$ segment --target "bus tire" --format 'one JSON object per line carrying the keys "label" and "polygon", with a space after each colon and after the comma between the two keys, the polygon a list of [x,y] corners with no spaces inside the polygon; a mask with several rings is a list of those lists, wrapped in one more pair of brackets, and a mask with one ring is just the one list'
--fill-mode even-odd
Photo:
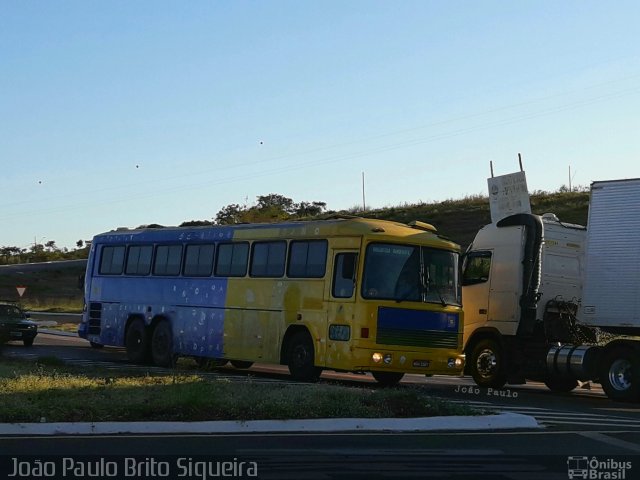
{"label": "bus tire", "polygon": [[130,362],[138,364],[146,363],[149,358],[149,337],[148,332],[142,319],[134,319],[127,328],[125,335],[125,345],[127,357]]}
{"label": "bus tire", "polygon": [[371,371],[372,375],[379,385],[383,387],[388,387],[397,385],[401,381],[404,376],[404,373],[397,372],[393,372]]}
{"label": "bus tire", "polygon": [[168,321],[162,320],[154,327],[151,339],[151,353],[154,364],[161,367],[174,367],[177,357],[174,353],[173,348],[173,337],[171,327]]}
{"label": "bus tire", "polygon": [[287,362],[290,374],[295,380],[310,382],[316,382],[319,380],[322,370],[321,368],[315,366],[315,355],[313,341],[308,332],[304,331],[299,331],[292,336],[289,343]]}
{"label": "bus tire", "polygon": [[250,368],[253,364],[253,362],[247,361],[235,360],[231,360],[230,362],[232,366],[238,369],[246,369]]}
{"label": "bus tire", "polygon": [[505,360],[505,352],[497,341],[491,338],[485,338],[478,341],[472,348],[468,357],[469,367],[469,372],[478,386],[483,387],[488,387],[496,389],[502,388],[506,384],[507,378]]}
{"label": "bus tire", "polygon": [[604,391],[610,399],[625,402],[636,402],[640,400],[640,366],[639,353],[630,348],[623,346],[617,346],[605,353],[601,359],[599,373],[599,380]]}

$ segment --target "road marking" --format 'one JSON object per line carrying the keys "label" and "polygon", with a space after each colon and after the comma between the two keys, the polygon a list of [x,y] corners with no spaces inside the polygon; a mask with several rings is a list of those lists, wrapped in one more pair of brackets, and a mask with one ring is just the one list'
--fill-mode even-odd
{"label": "road marking", "polygon": [[599,432],[580,432],[579,435],[610,445],[630,450],[636,452],[640,452],[640,445],[630,442],[605,435]]}
{"label": "road marking", "polygon": [[613,427],[637,429],[640,428],[640,419],[596,413],[586,413],[562,411],[536,407],[523,407],[485,402],[481,401],[473,401],[457,400],[449,400],[454,403],[461,404],[476,408],[497,412],[510,412],[531,415],[540,423],[547,426],[578,425],[584,425],[600,427]]}
{"label": "road marking", "polygon": [[[302,450],[304,454],[313,455],[377,455],[390,456],[405,455],[409,456],[418,455],[423,456],[427,455],[432,456],[437,456],[454,455],[460,457],[478,455],[485,456],[505,455],[506,451],[499,449],[435,449],[431,448],[417,449],[404,449],[400,450],[387,448],[382,448],[354,447],[353,449],[337,448],[306,448]],[[237,450],[245,455],[276,454],[284,454],[294,456],[300,456],[301,449],[285,448],[246,448]]]}

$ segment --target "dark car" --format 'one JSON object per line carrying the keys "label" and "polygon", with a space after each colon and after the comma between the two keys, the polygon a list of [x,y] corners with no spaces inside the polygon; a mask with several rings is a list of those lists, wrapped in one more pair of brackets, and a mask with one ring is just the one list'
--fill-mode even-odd
{"label": "dark car", "polygon": [[32,345],[37,334],[37,324],[27,318],[30,316],[24,312],[19,306],[13,303],[0,301],[0,343],[3,343],[14,340],[21,340],[27,347]]}

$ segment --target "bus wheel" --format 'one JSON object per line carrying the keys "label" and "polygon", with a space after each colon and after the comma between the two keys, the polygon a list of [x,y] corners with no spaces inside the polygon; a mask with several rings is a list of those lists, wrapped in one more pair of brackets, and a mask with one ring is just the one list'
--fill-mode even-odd
{"label": "bus wheel", "polygon": [[379,384],[384,387],[394,386],[398,384],[403,377],[404,373],[395,372],[391,372],[371,371],[372,375]]}
{"label": "bus wheel", "polygon": [[481,387],[490,387],[495,389],[502,388],[506,383],[507,378],[504,353],[498,342],[488,337],[477,342],[472,349],[467,361],[469,362],[469,371],[477,385]]}
{"label": "bus wheel", "polygon": [[291,338],[288,351],[288,366],[291,376],[296,380],[310,382],[316,382],[319,380],[322,370],[314,365],[315,358],[313,340],[307,332],[300,331],[294,334]]}
{"label": "bus wheel", "polygon": [[619,401],[632,402],[640,400],[640,361],[638,358],[638,353],[627,347],[616,347],[609,351],[604,355],[600,364],[599,379],[603,389],[609,398]]}
{"label": "bus wheel", "polygon": [[250,368],[253,364],[253,362],[247,361],[235,360],[231,360],[230,362],[232,366],[238,369],[246,369]]}
{"label": "bus wheel", "polygon": [[161,367],[171,367],[175,366],[176,356],[173,351],[173,337],[170,325],[168,321],[162,319],[156,326],[153,331],[151,341],[151,353],[154,364]]}
{"label": "bus wheel", "polygon": [[149,344],[148,333],[145,327],[144,321],[140,319],[136,319],[131,322],[126,331],[125,338],[125,346],[128,360],[134,363],[145,363],[149,357]]}

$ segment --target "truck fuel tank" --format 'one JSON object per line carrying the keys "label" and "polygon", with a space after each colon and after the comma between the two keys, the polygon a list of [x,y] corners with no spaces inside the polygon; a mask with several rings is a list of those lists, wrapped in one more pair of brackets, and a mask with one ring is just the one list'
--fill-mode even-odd
{"label": "truck fuel tank", "polygon": [[550,348],[547,354],[547,369],[550,374],[556,376],[573,378],[581,381],[594,380],[596,375],[596,368],[600,347],[589,345],[576,346],[574,345],[558,345]]}

